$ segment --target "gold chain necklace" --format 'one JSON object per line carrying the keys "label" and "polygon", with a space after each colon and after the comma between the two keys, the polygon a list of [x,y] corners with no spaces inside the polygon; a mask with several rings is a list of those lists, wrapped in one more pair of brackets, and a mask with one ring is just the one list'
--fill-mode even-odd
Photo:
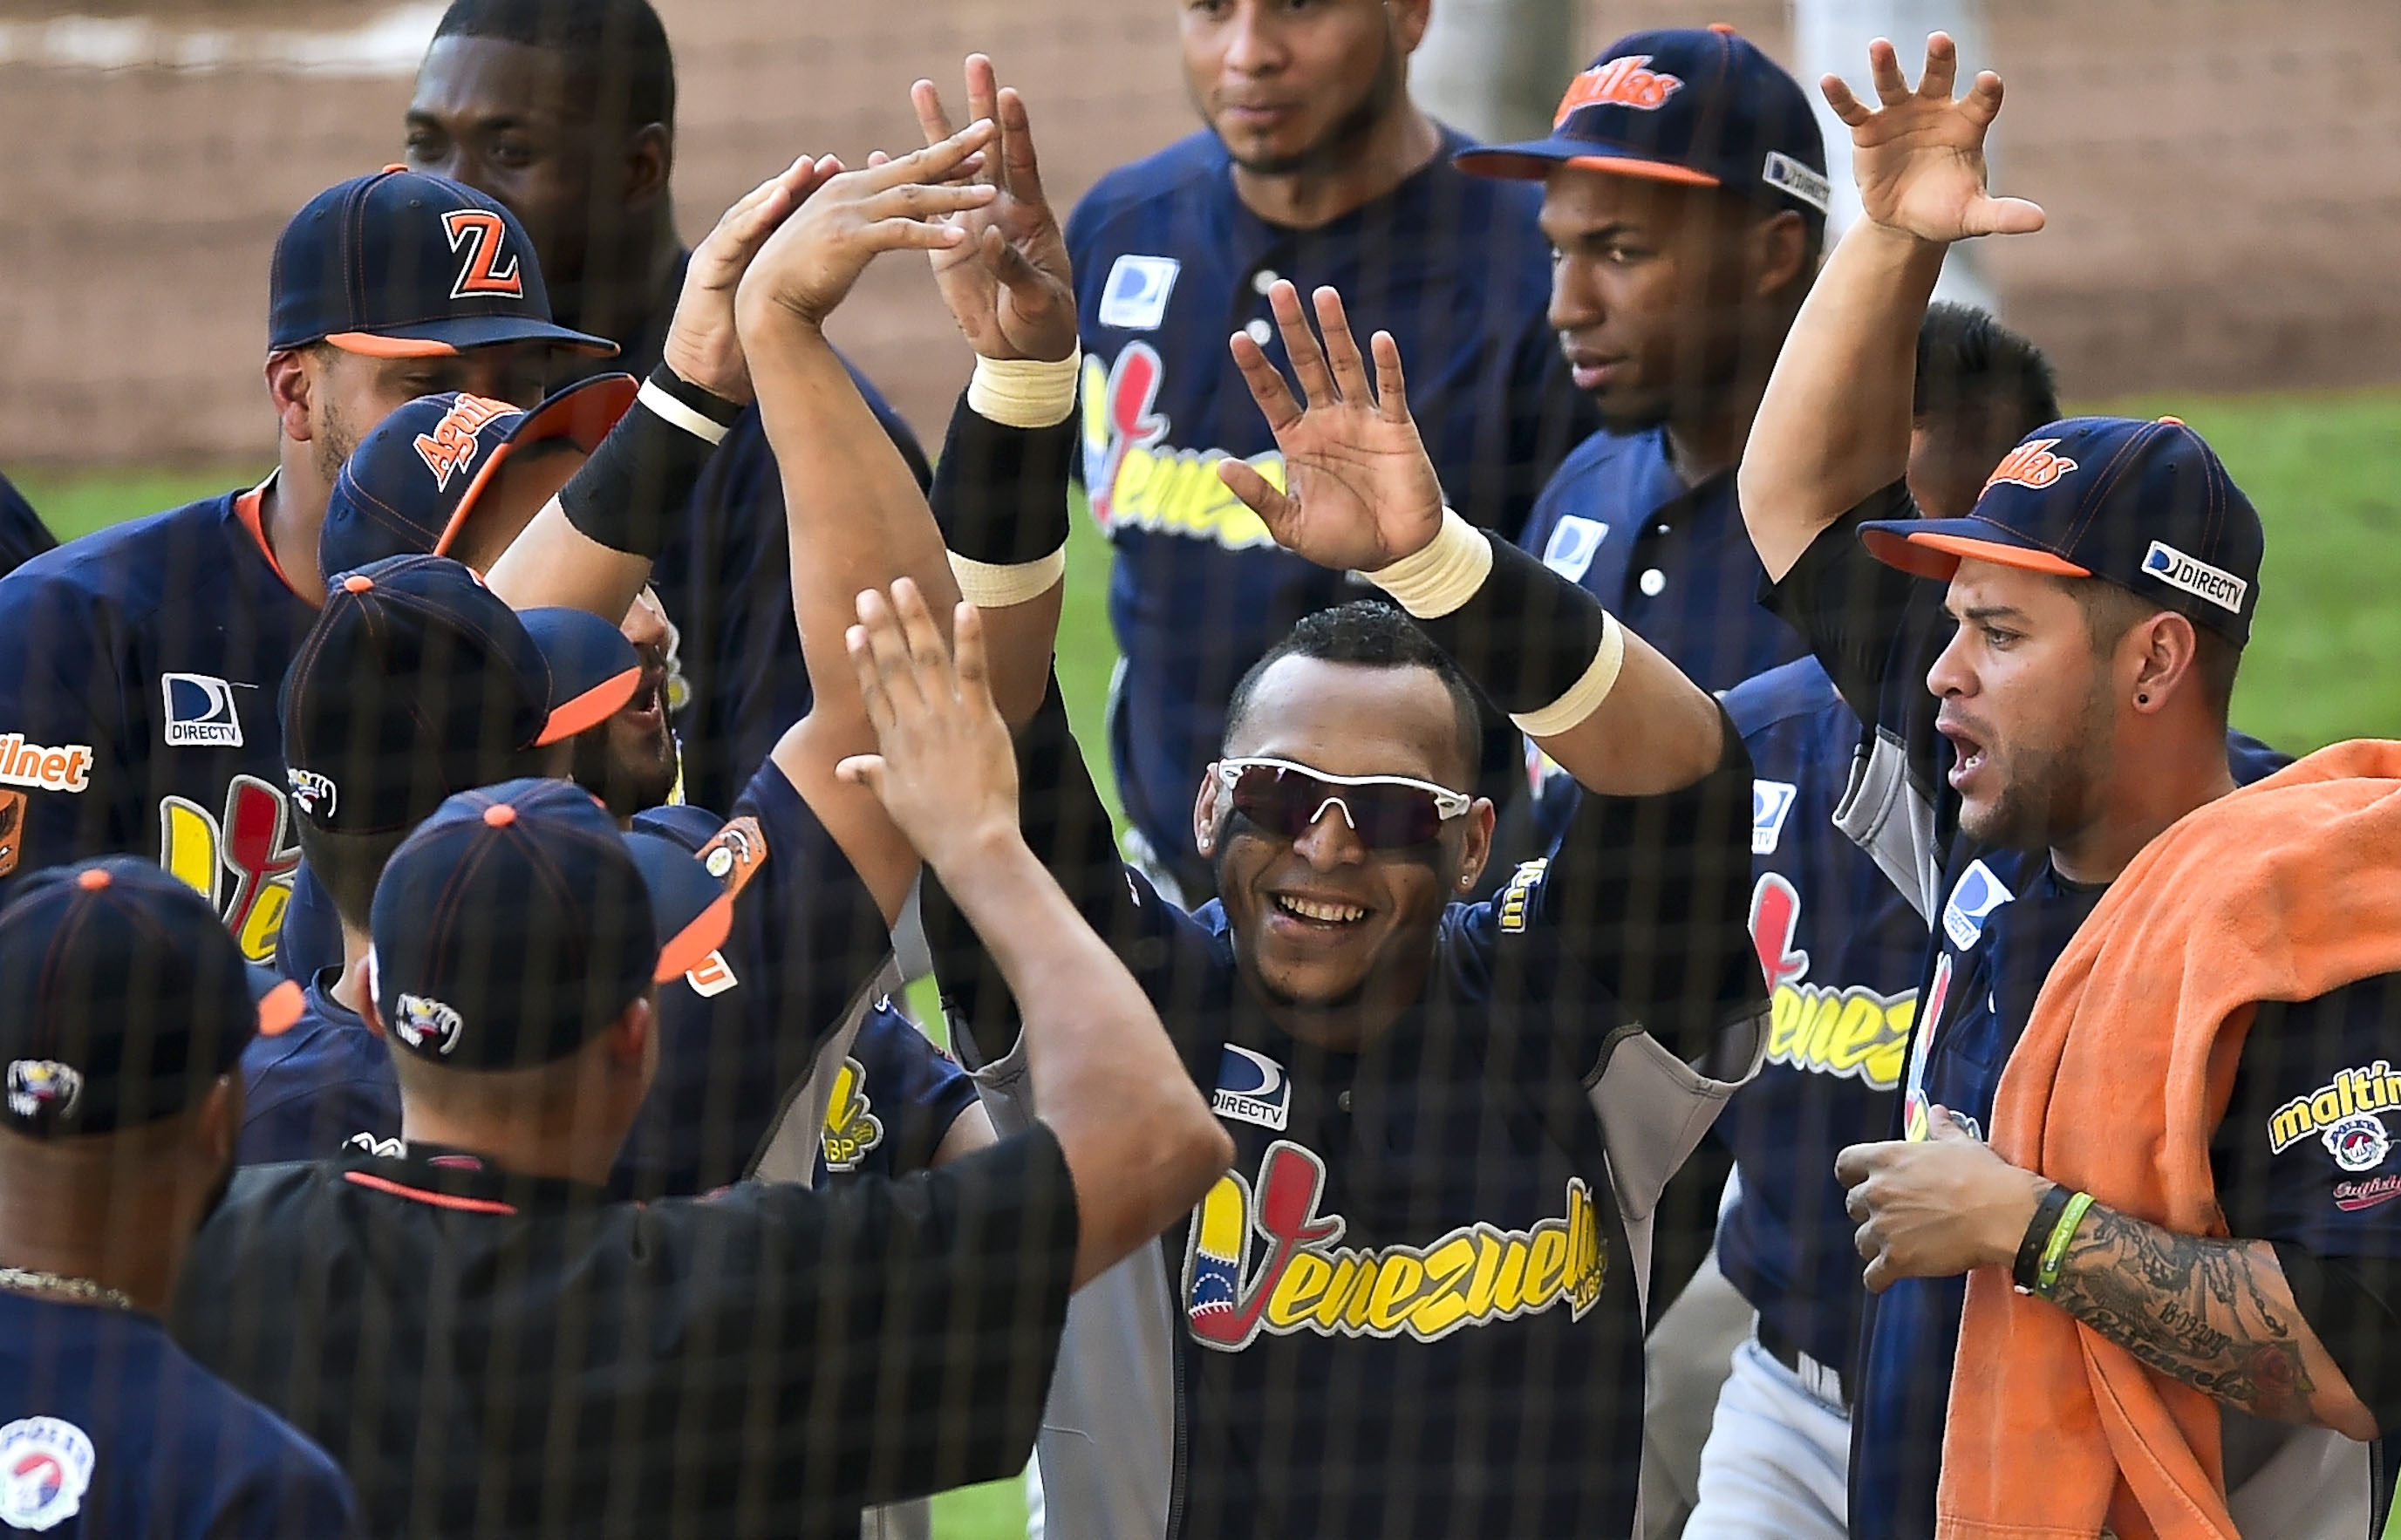
{"label": "gold chain necklace", "polygon": [[34,1270],[0,1266],[0,1289],[39,1292],[63,1297],[76,1301],[128,1311],[139,1309],[130,1297],[118,1290],[88,1279]]}

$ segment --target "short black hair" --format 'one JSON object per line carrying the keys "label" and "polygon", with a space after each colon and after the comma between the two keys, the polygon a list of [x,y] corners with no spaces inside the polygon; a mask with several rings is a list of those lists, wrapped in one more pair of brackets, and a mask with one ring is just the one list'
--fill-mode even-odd
{"label": "short black hair", "polygon": [[296,839],[305,861],[317,882],[326,892],[346,928],[364,932],[369,929],[374,891],[390,859],[414,828],[371,834],[328,832],[317,827],[306,818],[295,819]]}
{"label": "short black hair", "polygon": [[514,43],[558,53],[566,65],[571,99],[586,104],[593,123],[620,123],[627,131],[655,123],[672,130],[676,103],[675,69],[664,25],[649,0],[453,0],[436,27],[434,38],[457,35]]}
{"label": "short black hair", "polygon": [[1398,609],[1381,598],[1358,599],[1307,615],[1244,673],[1229,698],[1224,741],[1230,743],[1244,720],[1260,680],[1270,667],[1286,657],[1298,656],[1330,663],[1382,667],[1430,669],[1438,677],[1453,702],[1461,763],[1471,777],[1478,765],[1482,734],[1482,709],[1476,691],[1447,653]]}
{"label": "short black hair", "polygon": [[2030,339],[2000,323],[1991,313],[1978,308],[1945,302],[1930,306],[1920,328],[1916,349],[1914,416],[1980,441],[1995,442],[1994,461],[2033,430],[2061,418],[2055,370],[2046,355]]}

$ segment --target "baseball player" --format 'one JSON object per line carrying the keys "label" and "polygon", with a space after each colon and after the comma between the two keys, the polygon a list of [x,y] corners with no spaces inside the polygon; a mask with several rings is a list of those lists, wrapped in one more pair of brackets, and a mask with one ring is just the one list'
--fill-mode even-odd
{"label": "baseball player", "polygon": [[205,1535],[231,1540],[281,1540],[292,1535],[364,1536],[350,1483],[325,1454],[279,1417],[211,1375],[170,1340],[161,1319],[192,1236],[227,1178],[241,1093],[231,1070],[254,1032],[281,1024],[294,1006],[289,984],[256,1001],[241,958],[204,901],[154,865],[123,856],[44,873],[17,884],[0,916],[0,971],[12,982],[0,1015],[0,1530],[66,1536]]}
{"label": "baseball player", "polygon": [[[1280,347],[1265,299],[1276,281],[1338,287],[1367,323],[1392,329],[1417,367],[1416,412],[1447,493],[1470,522],[1514,535],[1552,468],[1595,421],[1572,387],[1543,312],[1550,263],[1531,190],[1463,176],[1450,160],[1468,142],[1429,117],[1407,94],[1406,62],[1426,30],[1432,0],[1212,0],[1182,8],[1182,66],[1204,130],[1104,177],[1079,203],[1067,225],[1084,349],[1082,482],[1116,551],[1109,613],[1124,663],[1113,694],[1109,757],[1143,863],[1171,896],[1208,897],[1209,863],[1191,853],[1187,817],[1192,788],[1219,748],[1232,685],[1299,617],[1365,591],[1286,553],[1216,478],[1211,464],[1227,457],[1280,475],[1279,454],[1221,346],[1228,330],[1246,327],[1271,352]],[[1494,769],[1512,755],[1496,733]]]}
{"label": "baseball player", "polygon": [[[1146,1241],[1223,1170],[1226,1148],[1140,994],[1017,839],[1006,732],[982,693],[970,622],[955,674],[946,655],[898,659],[872,780],[932,863],[974,894],[974,919],[1040,1005],[1030,1072],[1047,1097],[1044,1122],[940,1171],[820,1193],[798,1185],[744,1183],[703,1201],[611,1202],[601,1188],[663,1052],[650,994],[723,934],[725,896],[703,865],[669,844],[621,832],[585,792],[555,779],[518,780],[454,797],[393,852],[373,904],[377,1016],[387,1024],[403,1083],[405,1153],[244,1170],[195,1244],[176,1304],[177,1333],[201,1361],[304,1422],[350,1474],[377,1533],[520,1534],[602,1531],[821,1536],[858,1533],[860,1506],[1015,1471],[1030,1450],[1068,1292]],[[279,1279],[291,1329],[257,1331],[244,1280]]]}
{"label": "baseball player", "polygon": [[31,558],[55,547],[59,543],[23,497],[4,476],[0,476],[0,575],[4,575]]}
{"label": "baseball player", "polygon": [[[2002,459],[1968,517],[1921,522],[1897,475],[1905,451],[1909,345],[1948,242],[2040,227],[2037,207],[1986,195],[1977,149],[2000,103],[2000,81],[1987,72],[1955,102],[1955,50],[1938,33],[1913,91],[1888,42],[1870,49],[1880,109],[1870,111],[1830,76],[1827,96],[1852,130],[1865,218],[1844,239],[1804,306],[1759,414],[1741,474],[1741,502],[1780,611],[1804,628],[1831,677],[1874,729],[1854,768],[1840,821],[1904,887],[1933,927],[1891,1142],[1853,1147],[1838,1159],[1872,1291],[1855,1385],[1849,1519],[1854,1534],[1912,1536],[1930,1533],[1965,1285],[1955,1274],[1991,1259],[1969,1244],[2023,1195],[2013,1243],[2037,1206],[2024,1172],[1997,1209],[1977,1180],[1999,1163],[1977,1143],[2046,977],[2107,886],[2164,828],[2234,788],[2225,713],[2257,598],[2263,539],[2257,515],[2199,436],[2173,419],[2079,419],[2042,426]],[[2384,1310],[2375,1258],[2391,1252],[2390,1224],[2333,1217],[2334,1150],[2289,1159],[2246,1118],[2219,1128],[2209,1156],[2225,1225],[2235,1237],[2157,1265],[2129,1257],[2099,1259],[2106,1284],[2052,1295],[2090,1329],[2221,1401],[2225,1486],[2263,1525],[2293,1518],[2303,1502],[2272,1474],[2296,1434],[2261,1419],[2321,1422],[2362,1437],[2381,1424],[2343,1381],[2380,1361],[2359,1322]],[[2319,1023],[2325,1057],[2243,1049],[2237,1107],[2284,1094],[2369,1049],[2340,1012]],[[2225,1293],[2194,1298],[2178,1269],[2208,1269]],[[2165,1317],[2185,1323],[2172,1347],[2147,1326]],[[2255,1478],[2274,1491],[2263,1508],[2245,1506]],[[2267,1300],[2267,1325],[2227,1301]],[[2020,1265],[2017,1282],[2053,1292],[2033,1266]],[[2132,1243],[2165,1234],[2130,1219]],[[2324,1394],[2296,1401],[2313,1376]]]}
{"label": "baseball player", "polygon": [[[1146,986],[1238,1148],[1236,1168],[1154,1255],[1076,1304],[1041,1452],[1048,1533],[1055,1536],[1290,1533],[1626,1533],[1636,1523],[1647,1228],[1637,1216],[1756,1056],[1761,983],[1742,922],[1749,764],[1715,704],[1571,584],[1451,515],[1406,413],[1396,350],[1379,334],[1375,387],[1330,290],[1319,291],[1323,350],[1288,284],[1268,296],[1310,402],[1304,411],[1257,345],[1238,335],[1235,353],[1294,473],[1290,498],[1228,461],[1220,474],[1282,540],[1328,568],[1363,571],[1406,607],[1354,603],[1305,619],[1238,689],[1222,755],[1193,790],[1192,832],[1224,897],[1187,915],[1118,859],[1054,692],[1020,739],[1030,836]],[[1556,859],[1521,870],[1491,903],[1461,903],[1489,851],[1493,811],[1467,791],[1478,722],[1471,678],[1599,788]],[[1064,520],[1034,488],[949,515],[953,560],[981,586],[1031,576],[1007,555],[1056,543]],[[930,889],[926,914],[957,1043],[1006,1088],[1016,1019],[991,974],[962,950]],[[1048,658],[1053,595],[984,612],[996,657]],[[1677,1089],[1649,1078],[1671,1054],[1701,1066]],[[1585,1096],[1612,1041],[1601,1103]]]}
{"label": "baseball player", "polygon": [[272,695],[323,594],[314,557],[327,495],[349,449],[390,410],[432,390],[458,389],[526,405],[539,398],[549,354],[561,349],[610,353],[614,344],[553,324],[532,249],[506,210],[458,184],[405,172],[350,180],[313,198],[282,231],[273,263],[267,382],[281,425],[279,469],[259,486],[113,528],[36,558],[0,582],[0,813],[15,820],[21,835],[0,858],[0,874],[104,851],[151,856],[216,904],[247,959],[270,959],[296,862]]}
{"label": "baseball player", "polygon": [[[564,318],[624,345],[624,366],[641,376],[658,364],[690,259],[674,226],[675,69],[666,35],[648,0],[454,0],[437,25],[406,113],[405,156],[409,166],[454,177],[506,204],[525,221]],[[792,626],[783,486],[755,412],[737,417],[653,566],[652,581],[676,630],[668,685],[688,802],[725,811],[782,731],[806,712],[810,698]],[[855,368],[852,377],[923,486],[931,474],[912,432]]]}
{"label": "baseball player", "polygon": [[[1735,1152],[1739,1189],[1717,1229],[1717,1266],[1749,1308],[1727,1377],[1678,1388],[1708,1396],[1699,1419],[1707,1440],[1674,1468],[1672,1491],[1646,1494],[1645,1523],[1657,1526],[1668,1506],[1691,1508],[1685,1536],[1845,1536],[1849,1441],[1847,1368],[1858,1336],[1861,1301],[1852,1232],[1832,1163],[1838,1149],[1889,1123],[1913,1017],[1928,926],[1886,875],[1833,824],[1862,726],[1814,656],[1804,656],[1741,683],[1723,696],[1753,763],[1751,931],[1770,993],[1771,1023],[1765,1062],[1714,1127]],[[1918,335],[1909,478],[1921,507],[1935,518],[1966,513],[1993,465],[2027,432],[2059,415],[2049,364],[2032,345],[1977,310],[1935,306]]]}

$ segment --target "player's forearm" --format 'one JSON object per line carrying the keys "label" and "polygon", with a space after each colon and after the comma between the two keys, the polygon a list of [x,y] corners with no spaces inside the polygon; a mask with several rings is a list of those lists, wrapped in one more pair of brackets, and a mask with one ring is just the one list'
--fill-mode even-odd
{"label": "player's forearm", "polygon": [[2199,1237],[2175,1232],[2094,1203],[2078,1229],[2061,1269],[2052,1301],[2152,1368],[2257,1417],[2326,1426],[2360,1441],[2377,1437],[2376,1421],[2301,1315],[2272,1247],[2266,1242]]}
{"label": "player's forearm", "polygon": [[1739,502],[1751,539],[1770,577],[1781,580],[1821,529],[1869,494],[1899,478],[1906,469],[1913,413],[1916,338],[1946,248],[1861,219],[1844,237],[1818,277],[1783,345],[1748,439],[1738,476]]}
{"label": "player's forearm", "polygon": [[1120,960],[1078,915],[1063,892],[1019,838],[987,840],[967,857],[938,865],[943,887],[976,930],[1019,1005],[1036,1108],[1058,1137],[1076,1182],[1081,1227],[1076,1279],[1078,1286],[1153,1237],[1198,1202],[1232,1159],[1232,1147],[1187,1074],[1150,1002]]}
{"label": "player's forearm", "polygon": [[[817,713],[865,722],[843,638],[857,617],[855,599],[864,588],[886,589],[899,576],[912,578],[945,632],[958,595],[941,542],[910,468],[865,403],[848,371],[816,327],[769,304],[746,314],[743,334],[764,429],[780,470],[788,517],[795,613]],[[858,752],[872,748],[863,736]]]}
{"label": "player's forearm", "polygon": [[995,701],[1014,732],[1029,722],[1044,697],[1062,606],[1065,547],[1069,534],[1068,479],[1080,443],[1074,415],[1077,363],[1073,357],[1055,364],[979,361],[976,378],[954,407],[929,500],[963,596],[983,612]]}
{"label": "player's forearm", "polygon": [[649,579],[653,564],[650,557],[611,548],[590,538],[575,527],[558,501],[552,499],[495,562],[487,576],[491,589],[514,609],[569,606],[615,621],[624,617]]}
{"label": "player's forearm", "polygon": [[1667,659],[1606,613],[1597,598],[1517,548],[1446,514],[1440,534],[1420,550],[1367,576],[1409,612],[1428,636],[1581,785],[1606,795],[1652,795],[1690,786],[1719,764],[1724,740],[1716,702]]}

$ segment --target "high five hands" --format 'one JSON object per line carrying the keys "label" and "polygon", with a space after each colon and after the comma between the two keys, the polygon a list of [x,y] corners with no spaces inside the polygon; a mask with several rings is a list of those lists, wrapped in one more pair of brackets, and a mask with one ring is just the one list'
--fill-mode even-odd
{"label": "high five hands", "polygon": [[1229,340],[1230,352],[1276,440],[1286,477],[1280,489],[1245,461],[1228,458],[1216,462],[1223,484],[1259,516],[1280,545],[1323,567],[1372,572],[1426,546],[1440,529],[1444,505],[1440,484],[1408,409],[1399,349],[1390,333],[1379,331],[1369,340],[1376,366],[1373,383],[1336,290],[1322,286],[1312,296],[1324,339],[1322,348],[1292,282],[1279,280],[1267,296],[1306,401],[1298,401],[1258,344],[1240,332]]}
{"label": "high five hands", "polygon": [[[1014,88],[998,88],[992,60],[979,52],[965,61],[965,83],[969,117],[997,124],[997,142],[972,172],[971,181],[993,188],[991,200],[959,213],[953,220],[967,239],[928,252],[937,285],[969,344],[981,356],[1000,360],[1063,360],[1074,351],[1077,337],[1077,305],[1064,236],[1043,191],[1029,119],[1022,97]],[[951,121],[933,82],[920,79],[912,88],[912,101],[929,147],[952,137]]]}
{"label": "high five hands", "polygon": [[812,327],[821,326],[875,254],[901,249],[938,251],[967,242],[970,233],[954,216],[991,204],[1000,190],[990,182],[953,180],[978,169],[979,158],[998,133],[995,123],[982,118],[923,149],[899,158],[874,157],[864,170],[847,171],[830,156],[815,163],[816,188],[775,227],[739,282],[736,309],[745,330],[783,314]]}
{"label": "high five hands", "polygon": [[1893,43],[1879,37],[1869,46],[1870,72],[1881,105],[1871,110],[1838,76],[1824,76],[1820,87],[1833,111],[1853,132],[1855,172],[1865,214],[1871,222],[1932,242],[1948,242],[1990,234],[2028,234],[2042,228],[2046,215],[2037,204],[2022,199],[1991,197],[1986,190],[1985,136],[2002,103],[2001,78],[1988,71],[1978,74],[1965,98],[1953,98],[1958,64],[1956,47],[1949,35],[1937,32],[1928,37],[1922,77],[1914,90],[1904,80]]}

